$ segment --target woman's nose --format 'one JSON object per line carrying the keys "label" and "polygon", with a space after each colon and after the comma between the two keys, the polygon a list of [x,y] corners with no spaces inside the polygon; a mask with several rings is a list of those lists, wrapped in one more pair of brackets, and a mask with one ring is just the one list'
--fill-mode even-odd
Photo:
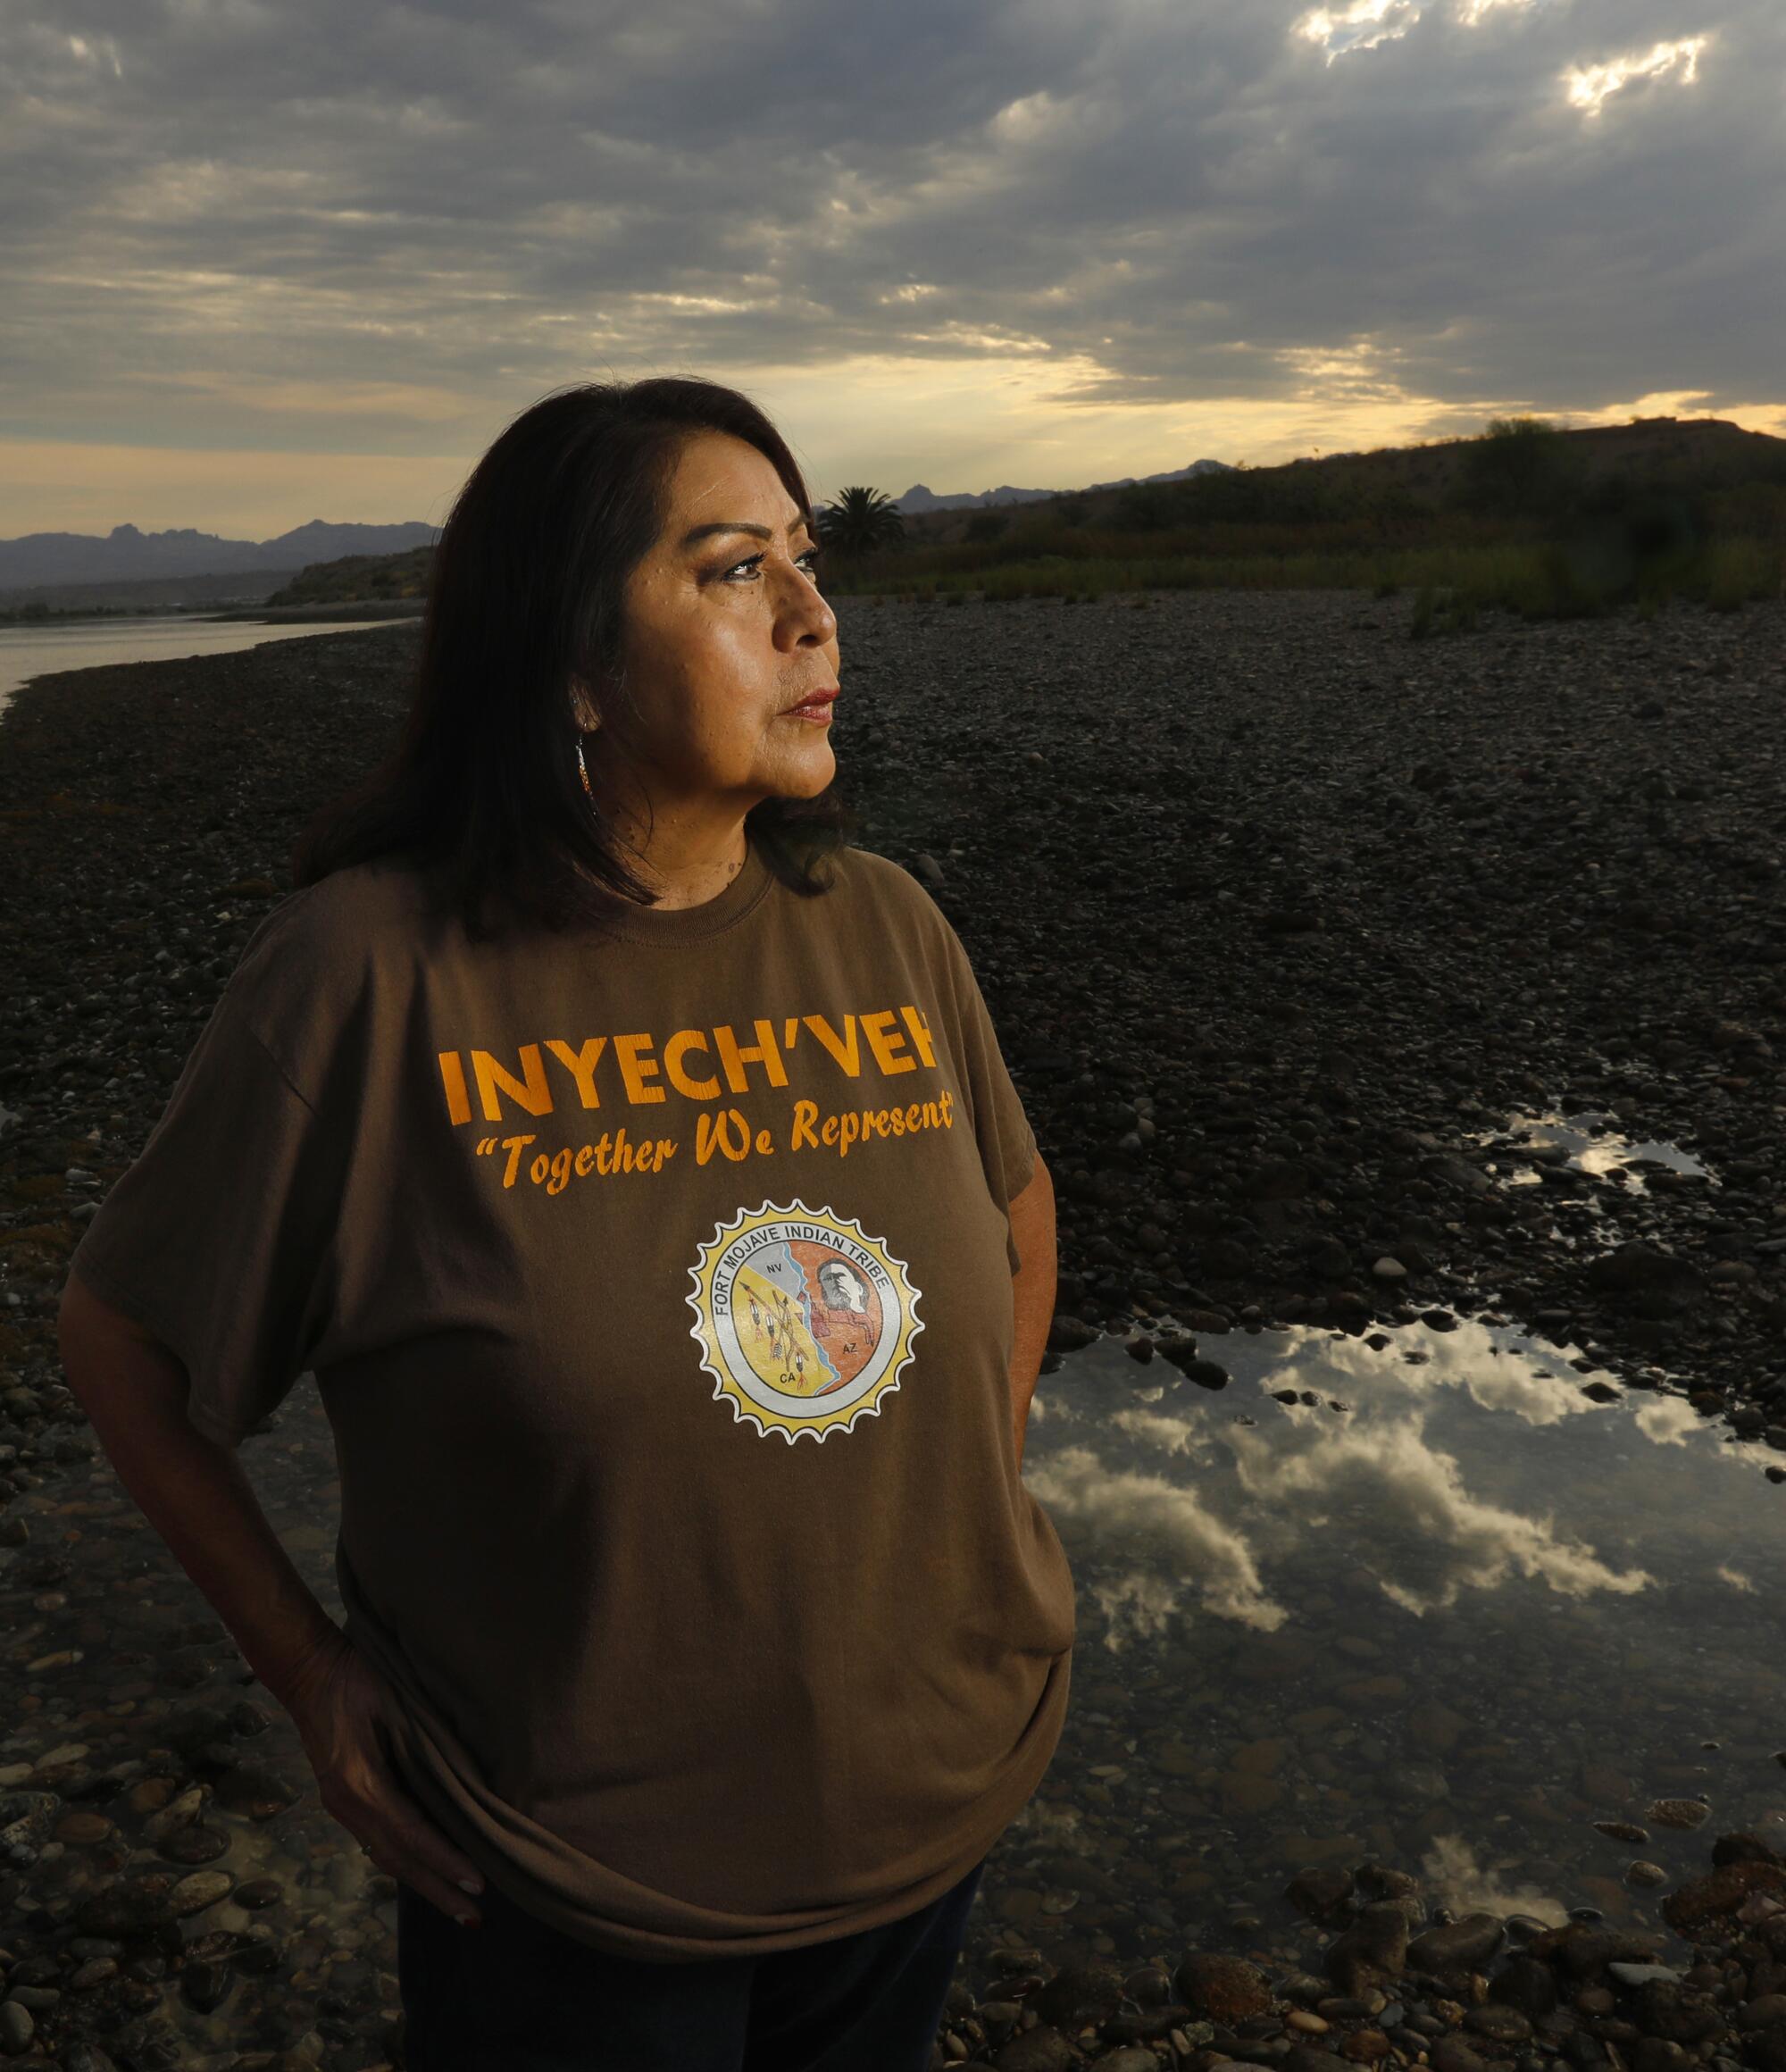
{"label": "woman's nose", "polygon": [[797,639],[810,634],[821,645],[830,642],[837,634],[836,616],[816,587],[796,572],[788,573],[779,616],[782,624],[793,627]]}

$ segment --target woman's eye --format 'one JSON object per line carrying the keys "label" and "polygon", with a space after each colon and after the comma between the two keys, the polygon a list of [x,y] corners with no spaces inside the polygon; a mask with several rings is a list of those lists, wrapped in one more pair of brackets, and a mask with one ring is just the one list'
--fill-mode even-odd
{"label": "woman's eye", "polygon": [[[798,556],[798,560],[808,564],[808,573],[816,581],[819,563],[823,550],[816,545]],[[755,570],[764,557],[759,553],[735,564],[726,572],[725,580],[729,581],[741,570]]]}

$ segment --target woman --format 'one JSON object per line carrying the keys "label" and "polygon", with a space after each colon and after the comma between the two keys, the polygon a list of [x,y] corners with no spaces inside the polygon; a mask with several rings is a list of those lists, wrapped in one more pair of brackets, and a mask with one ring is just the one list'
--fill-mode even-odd
{"label": "woman", "polygon": [[[781,437],[743,395],[699,380],[656,380],[556,392],[512,422],[472,473],[439,541],[411,715],[391,760],[306,831],[289,894],[253,936],[142,1155],[114,1187],[76,1250],[61,1318],[68,1375],[121,1477],[296,1721],[327,1809],[399,1883],[399,1962],[412,2069],[804,2067],[913,2072],[926,2063],[982,1862],[1047,1770],[1067,1701],[1074,1593],[1059,1540],[1019,1477],[1024,1428],[1056,1291],[1052,1191],[959,939],[914,878],[846,840],[829,720],[841,671],[802,477]],[[313,1371],[340,1460],[339,1629],[290,1567],[234,1458],[305,1371]]]}

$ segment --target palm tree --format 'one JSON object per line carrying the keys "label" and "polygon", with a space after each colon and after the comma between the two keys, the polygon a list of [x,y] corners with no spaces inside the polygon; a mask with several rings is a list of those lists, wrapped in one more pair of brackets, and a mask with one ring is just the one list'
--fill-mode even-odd
{"label": "palm tree", "polygon": [[893,498],[867,486],[846,487],[834,502],[821,505],[816,514],[821,544],[841,557],[855,560],[884,547],[901,543],[905,536],[903,517]]}

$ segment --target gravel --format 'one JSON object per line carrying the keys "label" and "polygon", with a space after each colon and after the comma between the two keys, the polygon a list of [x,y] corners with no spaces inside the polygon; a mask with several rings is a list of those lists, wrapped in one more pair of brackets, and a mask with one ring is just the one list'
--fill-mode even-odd
{"label": "gravel", "polygon": [[[967,944],[1057,1190],[1061,1276],[1049,1362],[1101,1329],[1156,1331],[1164,1355],[1196,1375],[1198,1341],[1276,1321],[1372,1326],[1505,1314],[1629,1387],[1686,1389],[1775,1480],[1786,1479],[1786,1166],[1780,1141],[1786,965],[1775,777],[1786,679],[1786,606],[1531,627],[1490,616],[1473,634],[1411,643],[1408,601],[1345,593],[1187,593],[1102,604],[916,606],[839,599],[845,684],[832,737],[864,842],[926,881]],[[0,719],[0,1557],[14,1586],[45,1588],[14,1496],[88,1474],[93,1447],[56,1362],[54,1305],[80,1227],[146,1137],[249,932],[286,889],[285,857],[310,811],[384,755],[400,722],[417,631],[389,625],[228,655],[92,669],[27,686]],[[947,2058],[1000,2064],[1221,2065],[1386,2061],[1514,2072],[1786,2072],[1786,1858],[1735,1834],[1663,1910],[1692,1947],[1691,1968],[1663,1976],[1651,1944],[1598,1926],[1435,1917],[1414,1951],[1373,1972],[1360,1933],[1416,1881],[1364,1866],[1309,1897],[1334,1939],[1322,1979],[1242,1977],[1239,1958],[1113,1981],[1004,1952],[1011,1972],[984,2001],[952,1993]],[[1586,1111],[1598,1133],[1681,1147],[1703,1173],[1540,1155],[1504,1133],[1509,1117]],[[44,1993],[57,1968],[15,1937],[4,2049],[28,2052],[66,2024]],[[71,1953],[145,1979],[113,1924],[88,1924]],[[157,2056],[146,2013],[106,2038]],[[371,2002],[338,2012],[344,2038],[376,2030]],[[115,2062],[82,2042],[62,2062]]]}
{"label": "gravel", "polygon": [[[1094,604],[906,605],[839,598],[844,686],[832,737],[864,843],[914,868],[956,924],[973,962],[1057,1191],[1060,1280],[1050,1361],[1092,1330],[1156,1329],[1169,1338],[1302,1320],[1357,1332],[1419,1316],[1505,1316],[1632,1387],[1684,1389],[1786,1480],[1786,921],[1780,902],[1786,604],[1531,626],[1495,613],[1467,635],[1410,641],[1410,600],[1347,592],[1185,592]],[[0,806],[13,854],[0,916],[9,980],[0,1044],[8,1282],[30,1312],[53,1292],[82,1216],[141,1142],[252,926],[285,890],[288,846],[314,806],[362,774],[393,742],[419,634],[401,624],[38,680],[0,717]],[[1508,1117],[1589,1111],[1600,1130],[1690,1150],[1700,1174],[1531,1155],[1505,1135]]]}

